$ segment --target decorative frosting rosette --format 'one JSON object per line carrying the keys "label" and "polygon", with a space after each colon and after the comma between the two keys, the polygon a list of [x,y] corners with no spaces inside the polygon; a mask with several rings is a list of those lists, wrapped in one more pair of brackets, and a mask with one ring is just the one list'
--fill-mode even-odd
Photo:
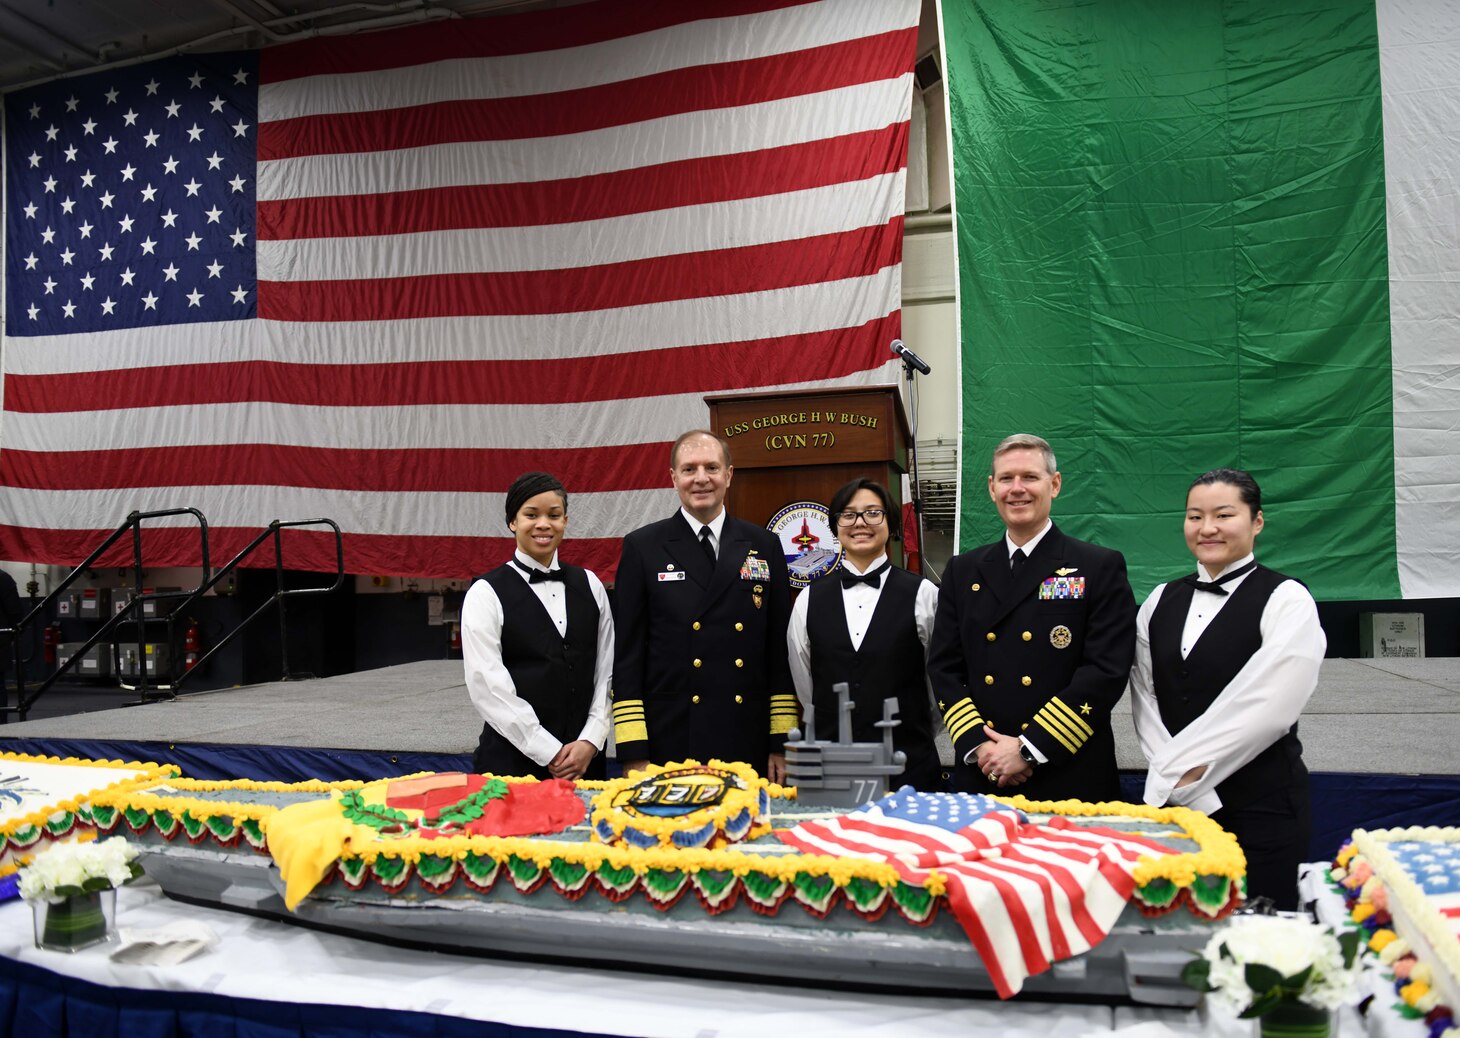
{"label": "decorative frosting rosette", "polygon": [[767,831],[770,825],[760,823],[769,813],[768,783],[747,765],[713,760],[707,765],[688,760],[661,766],[651,764],[645,773],[609,782],[594,799],[591,820],[594,839],[606,844],[636,847],[711,848],[739,842]]}

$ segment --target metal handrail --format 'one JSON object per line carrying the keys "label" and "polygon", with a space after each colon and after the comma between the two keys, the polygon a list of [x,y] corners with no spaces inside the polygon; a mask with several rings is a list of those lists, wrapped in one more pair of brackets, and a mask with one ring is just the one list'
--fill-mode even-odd
{"label": "metal handrail", "polygon": [[[342,535],[339,525],[326,517],[306,520],[287,521],[275,520],[173,612],[174,617],[185,610],[192,600],[215,587],[238,567],[243,560],[271,537],[274,541],[276,581],[276,592],[236,627],[201,655],[191,668],[174,678],[168,690],[173,691],[201,669],[204,662],[229,643],[256,619],[277,603],[279,610],[282,680],[287,681],[314,675],[296,675],[291,673],[288,664],[288,638],[286,616],[286,599],[296,596],[326,594],[339,590],[345,578]],[[286,528],[326,525],[334,531],[337,568],[334,582],[327,587],[288,589],[283,588],[283,551],[280,531]]]}
{"label": "metal handrail", "polygon": [[[19,634],[38,618],[45,619],[48,607],[119,540],[130,530],[133,534],[135,593],[127,608],[113,613],[69,659],[43,680],[32,694],[26,695],[23,669],[16,665],[17,706],[8,706],[8,692],[0,697],[0,723],[4,723],[13,712],[24,722],[31,707],[60,677],[66,673],[96,644],[124,621],[132,609],[138,609],[137,621],[139,644],[145,644],[144,622],[141,607],[143,600],[178,597],[190,599],[204,588],[209,569],[208,527],[206,517],[197,509],[191,507],[129,513],[127,519],[10,630],[15,636],[17,661]],[[141,524],[143,520],[191,514],[199,523],[203,583],[193,592],[163,592],[144,595],[141,587],[142,559]],[[142,701],[148,701],[144,662],[140,668]]]}

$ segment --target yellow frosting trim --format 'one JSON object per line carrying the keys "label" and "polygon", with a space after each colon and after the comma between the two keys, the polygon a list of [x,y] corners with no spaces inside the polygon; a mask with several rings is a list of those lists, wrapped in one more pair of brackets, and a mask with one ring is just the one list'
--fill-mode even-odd
{"label": "yellow frosting trim", "polygon": [[[638,877],[652,871],[725,871],[742,878],[752,871],[786,883],[801,875],[830,878],[838,888],[859,880],[890,889],[904,882],[891,865],[863,859],[801,854],[763,854],[749,847],[711,849],[647,848],[532,838],[465,835],[437,838],[405,836],[382,843],[372,829],[350,826],[353,839],[329,841],[339,848],[338,859],[374,863],[378,858],[401,859],[414,865],[423,857],[465,859],[470,853],[504,865],[512,856],[547,869],[555,860],[593,870],[605,864],[614,869],[632,869]],[[1236,880],[1245,874],[1245,861],[1235,839],[1201,813],[1187,808],[1073,801],[1035,801],[1015,796],[999,799],[1032,814],[1058,814],[1072,817],[1107,815],[1142,819],[1171,828],[1179,828],[1202,849],[1198,853],[1140,858],[1134,874],[1138,886],[1161,878],[1188,887],[1198,875],[1220,875]],[[108,806],[190,814],[201,822],[213,815],[256,820],[267,834],[271,820],[283,810],[274,806],[207,801],[182,797],[111,791],[93,802]],[[215,791],[233,788],[275,792],[338,792],[366,787],[364,782],[318,783],[207,782],[177,778],[168,785],[177,790]],[[747,765],[710,762],[765,786],[772,799],[793,800],[795,789],[763,782]],[[653,765],[636,779],[576,783],[583,788],[615,791],[669,768]],[[946,894],[946,877],[934,869],[921,886],[934,897]],[[648,830],[645,819],[634,819],[634,826]],[[333,800],[318,802],[339,809]],[[697,766],[687,761],[674,767]],[[735,792],[754,795],[754,789]]]}
{"label": "yellow frosting trim", "polygon": [[106,786],[55,802],[35,811],[0,824],[0,835],[9,836],[20,829],[44,826],[48,820],[58,814],[66,812],[76,813],[82,805],[96,804],[99,794],[128,790],[157,781],[175,773],[177,769],[172,765],[161,765],[151,762],[96,761],[70,757],[38,756],[15,753],[2,753],[0,760],[19,762],[133,771],[140,773],[111,783]]}
{"label": "yellow frosting trim", "polygon": [[1181,828],[1201,848],[1197,853],[1140,857],[1132,876],[1139,887],[1156,880],[1166,880],[1180,887],[1190,887],[1198,875],[1222,876],[1236,882],[1246,875],[1246,859],[1236,839],[1203,813],[1184,807],[1155,807],[1150,805],[1109,802],[1088,803],[1075,800],[1049,801],[1032,801],[1020,795],[996,798],[1031,814],[1055,814],[1070,817],[1109,815],[1125,818],[1137,818]]}
{"label": "yellow frosting trim", "polygon": [[658,774],[700,767],[699,761],[686,760],[665,765],[652,765],[632,776],[609,781],[594,799],[590,819],[596,841],[599,823],[606,823],[618,838],[629,827],[657,838],[661,846],[670,846],[674,834],[713,825],[720,834],[729,820],[748,810],[753,819],[758,819],[759,793],[768,783],[745,763],[710,760],[708,768],[732,773],[744,783],[744,789],[727,785],[725,795],[719,803],[686,816],[662,817],[643,815],[632,816],[612,803],[618,795]]}

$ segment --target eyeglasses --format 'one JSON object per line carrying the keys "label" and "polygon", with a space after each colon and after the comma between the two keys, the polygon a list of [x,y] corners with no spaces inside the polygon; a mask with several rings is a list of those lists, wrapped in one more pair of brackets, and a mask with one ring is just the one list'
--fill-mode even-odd
{"label": "eyeglasses", "polygon": [[863,511],[844,511],[836,513],[836,520],[839,527],[853,527],[860,517],[869,526],[875,526],[883,523],[886,513],[881,509],[868,509]]}

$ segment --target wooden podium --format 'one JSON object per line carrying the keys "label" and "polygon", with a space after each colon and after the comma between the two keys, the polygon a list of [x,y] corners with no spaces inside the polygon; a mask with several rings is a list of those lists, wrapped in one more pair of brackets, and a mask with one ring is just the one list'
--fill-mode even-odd
{"label": "wooden podium", "polygon": [[[765,527],[782,508],[795,502],[812,501],[826,506],[834,492],[849,480],[864,476],[885,484],[899,508],[902,504],[902,475],[906,470],[911,440],[899,390],[895,384],[808,391],[712,395],[704,398],[709,408],[709,428],[730,443],[734,475],[727,494],[727,509],[735,516]],[[901,541],[889,542],[889,556],[895,564],[903,564]]]}

